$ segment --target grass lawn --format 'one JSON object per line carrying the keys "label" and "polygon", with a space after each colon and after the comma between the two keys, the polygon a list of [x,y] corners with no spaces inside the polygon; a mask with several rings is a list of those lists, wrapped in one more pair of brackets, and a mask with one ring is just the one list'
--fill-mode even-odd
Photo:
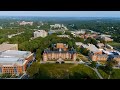
{"label": "grass lawn", "polygon": [[83,55],[82,54],[78,54],[77,57],[78,58],[82,59],[80,60],[87,62],[85,61],[89,61],[88,58],[87,58]]}
{"label": "grass lawn", "polygon": [[114,42],[108,42],[109,45],[110,43],[110,45],[119,49],[120,49],[120,43]]}
{"label": "grass lawn", "polygon": [[[26,71],[30,72],[28,73],[31,77],[32,74],[32,76],[36,74],[37,72],[37,76],[33,78],[41,79],[39,78],[43,78],[42,77],[41,75],[45,76],[49,76],[47,78],[49,77],[53,79],[87,79],[85,78],[94,79],[99,79],[99,78],[95,72],[90,68],[82,64],[77,65],[75,64],[65,64],[67,63],[63,64],[49,64],[45,63],[47,64],[37,64],[31,65],[31,67]],[[35,70],[38,69],[38,71]]]}
{"label": "grass lawn", "polygon": [[110,78],[111,79],[120,79],[120,69],[113,69],[113,72],[111,73],[113,73]]}
{"label": "grass lawn", "polygon": [[92,79],[99,79],[99,78],[96,73],[97,72],[93,72],[95,71],[93,70],[87,66],[83,65],[85,64],[82,64],[78,65],[70,69],[72,70],[70,70],[73,74],[75,72],[83,74],[81,73],[83,73],[87,75]]}
{"label": "grass lawn", "polygon": [[110,76],[103,71],[104,70],[99,69],[98,70],[98,71],[104,79],[108,79],[108,76]]}
{"label": "grass lawn", "polygon": [[[120,79],[120,69],[113,69],[111,76],[110,74],[110,79]],[[98,69],[99,72],[104,79],[108,79],[108,77],[109,75],[102,70],[100,69]]]}

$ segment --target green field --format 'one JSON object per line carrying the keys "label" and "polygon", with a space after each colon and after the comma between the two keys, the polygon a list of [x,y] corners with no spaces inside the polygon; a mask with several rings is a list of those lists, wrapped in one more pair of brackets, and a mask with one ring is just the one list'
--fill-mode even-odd
{"label": "green field", "polygon": [[104,79],[108,79],[108,76],[110,76],[103,71],[104,70],[99,69],[98,70],[98,71]]}
{"label": "green field", "polygon": [[111,79],[120,79],[120,69],[114,69],[110,78]]}
{"label": "green field", "polygon": [[[120,79],[120,69],[113,69],[111,75],[110,74],[110,79]],[[104,79],[108,79],[109,76],[104,70],[98,69],[99,72]]]}
{"label": "green field", "polygon": [[107,44],[111,44],[110,45],[119,49],[120,49],[120,43],[114,42],[110,42]]}
{"label": "green field", "polygon": [[33,63],[31,67],[27,69],[27,73],[29,74],[31,78],[36,79],[99,79],[99,78],[95,72],[90,68],[84,65],[68,64],[45,64]]}

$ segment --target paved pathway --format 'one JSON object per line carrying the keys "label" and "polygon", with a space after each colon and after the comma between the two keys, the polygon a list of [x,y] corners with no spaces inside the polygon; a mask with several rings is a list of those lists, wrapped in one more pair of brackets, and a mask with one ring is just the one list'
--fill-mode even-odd
{"label": "paved pathway", "polygon": [[100,74],[96,68],[93,68],[87,65],[89,67],[96,72],[96,73],[100,79],[104,79],[103,78]]}
{"label": "paved pathway", "polygon": [[100,74],[96,68],[92,69],[96,72],[100,79],[104,79],[103,78]]}

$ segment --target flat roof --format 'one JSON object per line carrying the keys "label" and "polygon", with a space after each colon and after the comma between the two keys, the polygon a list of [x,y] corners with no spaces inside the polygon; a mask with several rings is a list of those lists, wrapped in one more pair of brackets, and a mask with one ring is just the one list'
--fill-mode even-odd
{"label": "flat roof", "polygon": [[0,47],[0,51],[3,51],[8,50],[13,47],[18,45],[16,44],[1,44]]}
{"label": "flat roof", "polygon": [[0,56],[2,57],[7,56],[11,56],[15,57],[22,58],[28,57],[31,53],[30,51],[24,51],[12,50],[6,50],[8,51],[1,52]]}
{"label": "flat roof", "polygon": [[0,63],[3,62],[15,62],[19,60],[19,58],[15,57],[0,57]]}
{"label": "flat roof", "polygon": [[11,57],[0,57],[0,64],[5,65],[12,65],[17,64],[22,65],[23,64],[25,60],[23,58]]}
{"label": "flat roof", "polygon": [[95,45],[91,44],[85,45],[87,44],[83,44],[84,49],[85,48],[88,48],[90,51],[95,52],[99,52],[100,51]]}
{"label": "flat roof", "polygon": [[13,66],[15,64],[20,65],[20,66],[24,64],[26,62],[25,58],[29,56],[31,53],[30,51],[25,51],[11,50],[6,50],[8,51],[4,51],[0,53],[0,65],[5,66]]}

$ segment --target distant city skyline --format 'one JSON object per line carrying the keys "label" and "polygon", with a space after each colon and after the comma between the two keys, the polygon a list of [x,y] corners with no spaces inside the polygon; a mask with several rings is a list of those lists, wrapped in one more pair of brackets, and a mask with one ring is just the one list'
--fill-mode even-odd
{"label": "distant city skyline", "polygon": [[0,11],[0,16],[34,16],[49,17],[120,17],[120,11]]}

